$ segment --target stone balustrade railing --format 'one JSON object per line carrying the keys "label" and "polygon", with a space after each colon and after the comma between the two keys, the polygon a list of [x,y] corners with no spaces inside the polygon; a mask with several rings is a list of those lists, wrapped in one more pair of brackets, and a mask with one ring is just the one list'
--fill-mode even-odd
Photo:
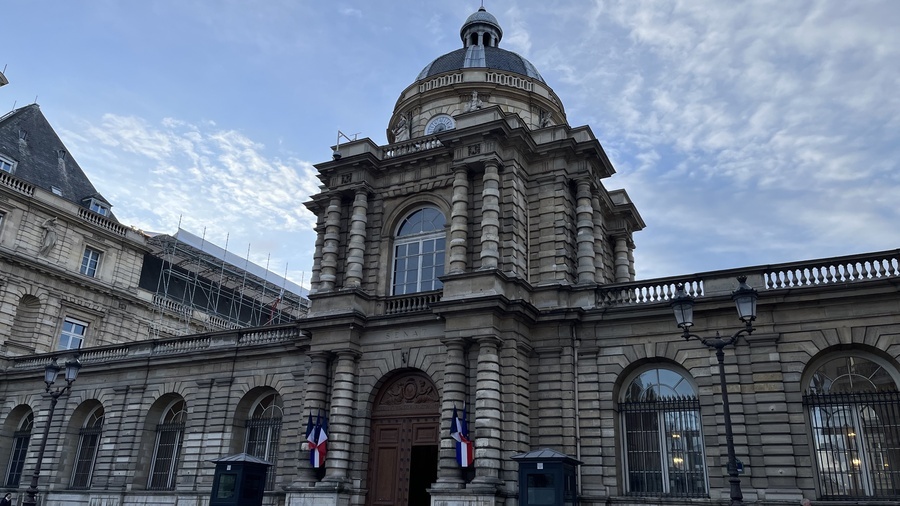
{"label": "stone balustrade railing", "polygon": [[61,365],[72,356],[77,355],[80,362],[86,367],[92,364],[100,364],[150,356],[167,356],[192,353],[197,351],[254,345],[287,342],[301,337],[300,329],[294,324],[286,324],[252,329],[191,335],[184,337],[139,341],[75,350],[69,350],[19,357],[10,357],[6,363],[7,371],[29,370],[43,368],[54,358],[58,358]]}
{"label": "stone balustrade railing", "polygon": [[84,208],[79,208],[78,213],[80,218],[88,222],[121,236],[126,236],[128,228],[115,222],[99,214]]}
{"label": "stone balustrade railing", "polygon": [[15,177],[3,171],[0,171],[0,184],[17,192],[27,196],[33,196],[34,192],[34,186]]}
{"label": "stone balustrade railing", "polygon": [[387,159],[408,154],[442,147],[442,143],[435,137],[429,138],[421,138],[394,144],[387,146],[382,149],[382,158]]}
{"label": "stone balustrade railing", "polygon": [[674,296],[677,284],[683,283],[688,294],[698,297],[729,294],[737,285],[735,278],[739,275],[747,276],[749,285],[761,292],[769,290],[808,288],[825,285],[845,284],[890,278],[900,278],[900,249],[888,251],[762,266],[755,266],[732,270],[706,272],[693,275],[605,285],[597,290],[596,305],[601,306],[628,305],[671,301]]}
{"label": "stone balustrade railing", "polygon": [[385,307],[384,314],[389,315],[406,313],[427,310],[431,303],[439,301],[442,295],[442,291],[432,291],[434,292],[418,293],[413,295],[392,297],[385,300]]}

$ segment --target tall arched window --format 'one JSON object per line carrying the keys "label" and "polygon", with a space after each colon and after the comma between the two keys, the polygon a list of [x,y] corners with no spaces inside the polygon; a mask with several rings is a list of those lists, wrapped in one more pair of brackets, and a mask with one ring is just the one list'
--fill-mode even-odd
{"label": "tall arched window", "polygon": [[5,482],[5,486],[11,488],[18,487],[21,479],[27,452],[33,428],[34,420],[34,416],[32,412],[28,412],[23,418],[13,436],[13,442]]}
{"label": "tall arched window", "polygon": [[186,417],[185,402],[181,399],[172,402],[165,411],[156,429],[156,441],[148,485],[150,490],[162,490],[173,489],[175,485],[176,472],[182,445]]}
{"label": "tall arched window", "polygon": [[652,496],[702,497],[707,495],[707,484],[699,406],[694,386],[681,373],[665,368],[653,368],[642,371],[628,383],[619,406],[622,419],[626,492],[631,495]]}
{"label": "tall arched window", "polygon": [[395,238],[392,292],[394,296],[439,289],[443,286],[438,277],[444,274],[444,265],[446,233],[444,229],[446,217],[437,209],[429,207],[417,210],[405,218],[398,228]]}
{"label": "tall arched window", "polygon": [[808,407],[820,490],[822,499],[846,499],[859,498],[900,499],[900,396],[897,392],[897,383],[885,364],[876,358],[857,355],[847,355],[830,359],[818,366],[811,377],[803,403]]}
{"label": "tall arched window", "polygon": [[104,409],[99,405],[88,416],[79,433],[79,443],[75,459],[71,483],[72,489],[86,489],[90,488],[92,475],[102,430],[104,418]]}
{"label": "tall arched window", "polygon": [[246,422],[247,433],[246,431],[245,453],[265,460],[273,464],[268,469],[266,484],[266,490],[275,490],[276,465],[283,413],[282,399],[278,394],[273,392],[261,398],[253,409],[251,416]]}

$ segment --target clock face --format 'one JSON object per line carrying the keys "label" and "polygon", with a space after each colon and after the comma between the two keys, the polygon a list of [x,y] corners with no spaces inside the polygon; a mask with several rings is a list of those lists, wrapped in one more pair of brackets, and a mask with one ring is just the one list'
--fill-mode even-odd
{"label": "clock face", "polygon": [[446,130],[454,129],[455,125],[454,119],[447,115],[440,115],[431,119],[428,123],[425,130],[425,134],[429,135]]}

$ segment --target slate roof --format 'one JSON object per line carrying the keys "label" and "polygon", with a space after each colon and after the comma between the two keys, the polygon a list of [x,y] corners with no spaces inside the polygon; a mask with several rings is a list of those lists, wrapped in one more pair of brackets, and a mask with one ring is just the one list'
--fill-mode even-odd
{"label": "slate roof", "polygon": [[[467,68],[484,67],[501,71],[511,72],[527,76],[544,82],[544,80],[534,65],[524,58],[516,53],[497,47],[472,46],[458,49],[437,58],[424,68],[417,77],[416,81],[445,72]],[[470,50],[483,51],[483,61],[479,55],[467,55]]]}
{"label": "slate roof", "polygon": [[[487,68],[507,72],[517,73],[544,82],[536,67],[523,57],[513,52],[502,49],[498,47],[503,32],[496,18],[482,6],[479,10],[468,17],[461,27],[460,36],[464,47],[439,57],[426,66],[417,76],[416,81],[447,72],[468,68]],[[469,36],[482,33],[482,31],[495,38],[494,43],[483,43],[470,40]]]}
{"label": "slate roof", "polygon": [[[0,118],[0,155],[16,162],[12,176],[48,191],[55,187],[61,191],[61,197],[85,208],[89,208],[90,197],[110,204],[96,189],[65,146],[45,117],[37,104],[31,104],[8,113]],[[65,153],[64,164],[59,163],[59,153],[62,149]],[[106,218],[117,221],[111,213]],[[25,139],[21,140],[21,132],[25,132]]]}

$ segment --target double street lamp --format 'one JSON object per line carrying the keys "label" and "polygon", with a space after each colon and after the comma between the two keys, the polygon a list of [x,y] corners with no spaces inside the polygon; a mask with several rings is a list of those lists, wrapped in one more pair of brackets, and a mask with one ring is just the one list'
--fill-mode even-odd
{"label": "double street lamp", "polygon": [[21,505],[26,506],[32,506],[36,505],[37,488],[43,459],[56,405],[61,396],[68,393],[79,372],[81,365],[76,358],[66,362],[64,371],[65,385],[52,390],[52,386],[56,383],[58,376],[63,369],[54,358],[45,368],[44,382],[46,383],[46,392],[50,395],[51,402],[41,441],[35,466],[30,485],[26,492],[26,496]]}
{"label": "double street lamp", "polygon": [[731,506],[743,506],[743,498],[735,453],[733,435],[724,363],[724,347],[737,343],[741,335],[749,335],[755,330],[752,325],[756,317],[757,292],[746,284],[746,276],[737,277],[740,286],[732,293],[732,299],[736,306],[739,318],[746,325],[728,338],[720,337],[718,331],[714,338],[704,338],[691,333],[690,329],[693,325],[693,314],[694,298],[685,293],[683,284],[678,284],[676,293],[671,304],[678,326],[683,332],[682,336],[685,340],[696,339],[709,348],[715,349],[718,362],[720,383],[722,395],[724,422],[728,457],[727,469],[729,474]]}

